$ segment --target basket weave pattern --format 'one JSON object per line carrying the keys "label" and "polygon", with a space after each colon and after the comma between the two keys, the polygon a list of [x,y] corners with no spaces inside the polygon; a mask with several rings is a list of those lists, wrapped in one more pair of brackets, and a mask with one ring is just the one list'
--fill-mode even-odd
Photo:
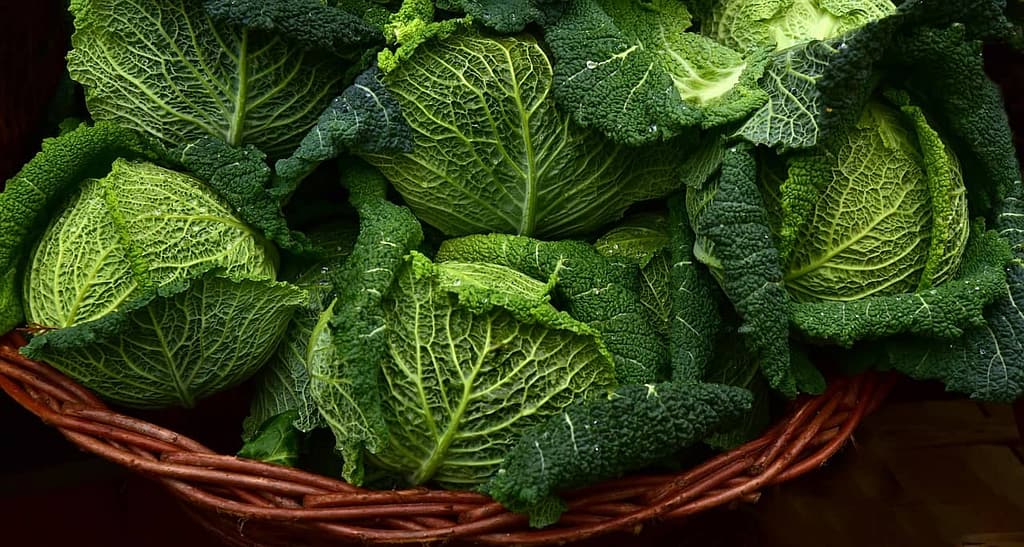
{"label": "basket weave pattern", "polygon": [[787,415],[760,438],[680,473],[630,476],[564,494],[570,508],[558,525],[541,530],[529,529],[525,517],[510,513],[487,496],[470,492],[428,490],[374,491],[358,488],[341,481],[293,469],[217,454],[195,441],[167,429],[112,411],[90,392],[47,365],[31,361],[17,352],[26,341],[17,333],[0,338],[0,388],[80,448],[156,480],[181,500],[195,519],[230,545],[297,545],[301,538],[315,545],[345,540],[383,544],[417,543],[460,540],[489,545],[544,545],[579,540],[615,531],[637,531],[645,522],[683,517],[726,504],[757,501],[761,489],[793,479],[820,466],[849,440],[860,420],[880,404],[892,383],[892,377],[875,374],[836,379],[824,395],[797,400]]}

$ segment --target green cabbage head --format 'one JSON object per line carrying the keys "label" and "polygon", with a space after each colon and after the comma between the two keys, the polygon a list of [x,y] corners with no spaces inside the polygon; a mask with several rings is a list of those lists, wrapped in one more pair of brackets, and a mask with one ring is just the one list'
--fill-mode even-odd
{"label": "green cabbage head", "polygon": [[275,281],[277,255],[273,247],[238,218],[228,205],[197,179],[148,163],[117,160],[106,178],[86,180],[64,210],[56,216],[36,245],[23,281],[27,321],[46,333],[34,338],[24,353],[47,361],[109,400],[136,407],[191,406],[196,400],[237,383],[254,373],[274,350],[293,311],[307,299],[303,290]]}
{"label": "green cabbage head", "polygon": [[708,20],[702,26],[703,32],[722,44],[737,50],[742,51],[773,45],[779,50],[814,40],[827,40],[857,29],[870,22],[894,13],[896,9],[891,0],[723,0],[716,2]]}
{"label": "green cabbage head", "polygon": [[769,161],[762,166],[760,177],[772,227],[778,238],[786,288],[795,302],[850,301],[872,296],[919,292],[941,284],[957,276],[970,233],[966,192],[960,166],[951,150],[928,124],[919,108],[904,104],[900,110],[878,100],[867,105],[858,122],[844,134],[824,146],[789,157],[783,174]]}

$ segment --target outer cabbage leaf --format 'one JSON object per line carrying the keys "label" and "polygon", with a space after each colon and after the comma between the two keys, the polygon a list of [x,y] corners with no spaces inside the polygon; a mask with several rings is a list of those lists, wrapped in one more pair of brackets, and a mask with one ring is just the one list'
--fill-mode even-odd
{"label": "outer cabbage leaf", "polygon": [[596,330],[615,359],[615,373],[621,384],[635,384],[652,382],[665,375],[665,340],[659,336],[655,325],[649,321],[645,306],[640,299],[635,269],[625,268],[608,260],[591,246],[579,241],[544,242],[524,237],[495,234],[484,236],[472,236],[444,241],[437,254],[437,260],[495,264],[512,268],[539,280],[555,279],[554,294],[571,316]]}
{"label": "outer cabbage leaf", "polygon": [[546,285],[514,270],[493,264],[434,263],[414,252],[384,303],[389,353],[381,368],[390,394],[382,401],[391,439],[387,448],[374,454],[375,461],[385,468],[405,473],[415,485],[431,480],[446,487],[467,488],[481,483],[496,472],[504,456],[523,432],[573,403],[595,396],[606,395],[614,385],[614,365],[595,331],[549,305]]}
{"label": "outer cabbage leaf", "polygon": [[626,2],[614,0],[572,0],[564,15],[546,29],[545,37],[555,60],[555,94],[560,106],[569,112],[580,126],[598,128],[616,141],[635,145],[669,138],[699,127],[709,128],[739,120],[763,104],[768,97],[757,85],[768,57],[766,52],[755,53],[746,57],[699,34],[684,32],[692,24],[685,3],[672,0],[656,0],[645,2]]}
{"label": "outer cabbage leaf", "polygon": [[985,309],[984,322],[969,330],[960,338],[947,344],[925,339],[909,339],[898,341],[890,345],[890,355],[894,368],[918,379],[938,379],[943,381],[949,390],[960,392],[977,399],[1004,402],[1011,402],[1020,398],[1024,392],[1024,312],[1024,268],[1021,264],[1024,258],[1024,192],[1019,179],[1014,185],[997,218],[995,229],[1012,247],[1017,259],[1006,268],[1006,283],[997,300]]}
{"label": "outer cabbage leaf", "polygon": [[713,343],[720,324],[718,309],[719,293],[715,290],[713,281],[693,255],[694,236],[686,217],[685,202],[682,194],[669,198],[669,215],[646,213],[628,218],[595,242],[595,248],[612,260],[635,264],[640,267],[640,286],[638,295],[647,313],[648,321],[656,327],[658,336],[668,341],[673,381],[699,381],[712,355]]}
{"label": "outer cabbage leaf", "polygon": [[331,283],[334,274],[342,265],[354,246],[356,234],[353,230],[335,228],[329,231],[316,234],[316,243],[326,251],[327,257],[305,266],[295,275],[286,279],[310,295],[309,305],[295,313],[289,325],[285,339],[254,381],[257,387],[250,406],[250,413],[243,425],[243,438],[250,440],[260,426],[275,416],[294,410],[294,428],[307,433],[316,427],[327,427],[310,393],[310,369],[322,370],[334,356],[330,325],[336,303]]}
{"label": "outer cabbage leaf", "polygon": [[331,52],[343,57],[359,57],[369,47],[383,43],[383,37],[379,29],[367,23],[359,16],[319,0],[203,0],[205,12],[216,22],[230,26],[239,26],[280,37],[305,49],[317,49]]}
{"label": "outer cabbage leaf", "polygon": [[281,413],[265,421],[248,439],[238,454],[239,457],[251,459],[292,467],[298,463],[300,457],[301,433],[292,425],[296,418],[297,411],[293,410]]}
{"label": "outer cabbage leaf", "polygon": [[22,272],[34,241],[45,229],[51,220],[53,213],[67,197],[73,194],[84,179],[92,177],[102,177],[108,173],[114,160],[119,157],[138,158],[151,158],[156,155],[146,140],[134,131],[107,123],[100,123],[93,127],[82,125],[56,138],[44,141],[42,149],[17,175],[7,182],[5,190],[0,195],[0,331],[7,332],[24,322],[22,295]]}
{"label": "outer cabbage leaf", "polygon": [[364,449],[372,453],[384,450],[388,443],[388,430],[381,408],[382,403],[380,363],[387,354],[386,334],[387,328],[381,304],[395,280],[406,256],[423,241],[421,225],[409,210],[386,201],[386,180],[372,168],[360,162],[348,162],[344,180],[360,219],[359,233],[351,255],[340,270],[332,277],[339,303],[330,322],[334,349],[333,359],[310,361],[311,395],[334,434],[345,461],[343,475],[352,484],[361,484],[364,477]]}
{"label": "outer cabbage leaf", "polygon": [[147,163],[118,160],[104,179],[86,181],[80,192],[53,222],[38,242],[24,284],[27,319],[32,323],[51,328],[63,328],[98,319],[158,287],[187,280],[207,270],[217,269],[230,276],[270,280],[276,276],[276,251],[236,217],[227,205],[197,179]]}
{"label": "outer cabbage leaf", "polygon": [[742,321],[741,332],[749,350],[759,357],[761,370],[773,388],[793,397],[799,389],[790,364],[787,309],[788,303],[778,251],[773,240],[767,212],[757,185],[758,167],[750,147],[744,145],[733,148],[726,152],[718,184],[708,186],[700,195],[688,196],[688,211],[697,239],[694,246],[694,255],[711,268]]}
{"label": "outer cabbage leaf", "polygon": [[174,405],[192,407],[197,400],[237,384],[253,375],[274,351],[292,314],[308,301],[305,292],[286,283],[246,279],[236,280],[209,274],[191,282],[179,281],[166,285],[95,320],[56,330],[34,338],[22,351],[26,356],[49,363],[107,400],[136,408],[156,408]]}
{"label": "outer cabbage leaf", "polygon": [[880,79],[909,91],[914,101],[928,113],[939,132],[952,146],[963,165],[964,176],[967,181],[972,212],[991,214],[1019,176],[1011,136],[1002,101],[997,88],[985,75],[979,40],[1010,40],[1014,31],[1004,15],[1005,2],[1001,0],[968,0],[956,2],[941,0],[908,0],[901,5],[896,14],[869,24],[846,38],[842,49],[818,82],[822,108],[820,125],[823,135],[841,133],[856,120]]}
{"label": "outer cabbage leaf", "polygon": [[781,185],[782,226],[780,247],[787,260],[785,275],[787,289],[796,301],[856,301],[869,296],[909,293],[943,283],[956,275],[967,240],[969,222],[964,183],[956,160],[916,107],[904,106],[903,114],[877,102],[869,104],[856,126],[813,151],[789,158],[789,179]]}
{"label": "outer cabbage leaf", "polygon": [[76,0],[70,4],[76,26],[67,63],[71,76],[85,87],[87,105],[94,120],[110,121],[154,137],[169,148],[212,134],[232,145],[252,144],[274,158],[292,151],[337,93],[343,71],[337,70],[336,59],[305,52],[280,37],[214,22],[203,10],[202,0],[139,1],[135,0]]}
{"label": "outer cabbage leaf", "polygon": [[568,2],[564,0],[436,0],[437,7],[442,10],[463,12],[472,17],[472,21],[502,33],[515,33],[523,31],[527,24],[538,22],[542,25],[560,15]]}
{"label": "outer cabbage leaf", "polygon": [[195,142],[179,147],[172,151],[172,157],[201,179],[232,207],[247,224],[261,231],[262,235],[274,242],[281,248],[299,254],[308,254],[314,252],[308,240],[303,234],[290,230],[282,212],[281,201],[270,190],[271,174],[264,154],[253,146],[234,147],[215,137],[202,137]]}
{"label": "outer cabbage leaf", "polygon": [[497,232],[519,234],[550,239],[591,232],[620,216],[634,202],[664,196],[678,185],[675,150],[666,146],[629,149],[606,140],[598,132],[582,130],[556,109],[550,94],[552,79],[550,61],[537,43],[527,37],[491,39],[463,33],[418,49],[414,55],[385,77],[385,86],[399,101],[404,116],[413,129],[414,147],[410,154],[363,154],[366,159],[380,168],[420,219],[449,235]]}
{"label": "outer cabbage leaf", "polygon": [[540,527],[554,523],[564,507],[554,496],[558,491],[590,484],[650,465],[716,432],[727,429],[751,409],[751,396],[746,390],[710,384],[663,384],[622,386],[611,398],[574,405],[528,432],[507,455],[497,475],[483,487],[486,492],[512,511],[530,513],[531,525]]}
{"label": "outer cabbage leaf", "polygon": [[845,34],[873,21],[892,14],[896,8],[891,0],[720,0],[715,2],[710,19],[702,21],[701,31],[726,46],[741,52],[769,45],[781,50],[813,40],[824,40]]}
{"label": "outer cabbage leaf", "polygon": [[781,149],[808,148],[816,145],[819,135],[819,117],[822,111],[821,98],[816,86],[842,45],[820,41],[814,41],[779,52],[773,56],[760,83],[768,95],[768,101],[747,120],[737,133],[750,142]]}
{"label": "outer cabbage leaf", "polygon": [[402,117],[400,105],[382,84],[380,71],[374,67],[359,75],[353,84],[331,102],[330,106],[321,115],[317,123],[303,139],[292,155],[275,163],[276,179],[274,183],[274,194],[283,199],[288,198],[295,190],[299,183],[323,161],[334,158],[347,150],[370,153],[409,152],[413,147],[411,130]]}

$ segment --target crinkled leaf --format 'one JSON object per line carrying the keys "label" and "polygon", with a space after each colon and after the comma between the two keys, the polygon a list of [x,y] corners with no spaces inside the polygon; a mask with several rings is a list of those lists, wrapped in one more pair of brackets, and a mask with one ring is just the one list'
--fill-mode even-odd
{"label": "crinkled leaf", "polygon": [[94,320],[119,310],[122,304],[136,299],[163,285],[185,281],[211,269],[219,269],[229,276],[273,280],[276,272],[276,251],[234,215],[227,204],[199,181],[190,176],[147,163],[118,159],[104,178],[84,180],[80,191],[53,220],[37,244],[26,272],[25,287],[26,318],[31,323],[52,328],[63,328]]}
{"label": "crinkled leaf", "polygon": [[322,415],[335,434],[339,448],[345,459],[344,477],[354,484],[362,483],[364,448],[375,454],[387,446],[388,432],[381,408],[381,375],[379,365],[387,353],[386,336],[387,329],[382,304],[400,270],[406,255],[421,243],[423,236],[420,224],[409,210],[385,201],[386,180],[368,165],[348,161],[344,180],[360,218],[360,231],[351,255],[336,275],[333,283],[340,303],[330,323],[334,345],[333,359],[310,362],[311,393]]}
{"label": "crinkled leaf", "polygon": [[643,200],[662,197],[679,185],[675,170],[679,156],[677,148],[666,145],[632,149],[613,143],[595,131],[582,130],[556,109],[550,94],[552,82],[551,64],[540,45],[530,38],[488,38],[461,32],[421,50],[385,77],[385,86],[400,102],[403,114],[413,129],[414,147],[409,154],[364,154],[365,158],[383,171],[419,219],[450,236],[497,232],[551,239],[589,233],[620,217],[631,204]]}
{"label": "crinkled leaf", "polygon": [[560,106],[572,114],[574,120],[582,126],[597,128],[616,141],[636,145],[670,138],[700,127],[709,128],[739,120],[763,104],[768,97],[756,84],[769,57],[766,52],[753,53],[746,57],[699,34],[685,32],[691,25],[691,16],[683,2],[664,0],[645,2],[624,2],[612,0],[572,0],[564,14],[546,28],[545,38],[555,60],[555,94]]}
{"label": "crinkled leaf", "polygon": [[275,350],[293,313],[308,301],[305,292],[286,283],[246,279],[236,280],[208,274],[191,282],[176,282],[163,287],[95,320],[37,336],[21,351],[29,358],[45,361],[107,400],[132,407],[155,408],[176,405],[191,407],[198,400],[237,384],[253,375]]}
{"label": "crinkled leaf", "polygon": [[205,136],[214,136],[236,146],[250,143],[272,157],[279,157],[292,151],[338,91],[342,74],[333,58],[303,51],[279,36],[251,31],[244,28],[215,22],[203,11],[202,0],[137,1],[133,0],[76,0],[70,4],[76,23],[67,65],[72,77],[84,86],[90,115],[97,121],[111,121],[154,137],[170,149]]}
{"label": "crinkled leaf", "polygon": [[94,126],[80,126],[56,138],[44,141],[41,151],[9,181],[0,196],[0,331],[7,332],[24,321],[22,297],[22,271],[35,239],[41,234],[62,202],[79,189],[79,184],[87,178],[104,176],[108,173],[114,160],[120,157],[135,158],[152,158],[156,155],[145,139],[132,130],[106,123],[99,123]]}
{"label": "crinkled leaf", "polygon": [[738,131],[738,135],[753,143],[783,149],[806,148],[814,146],[818,142],[819,130],[818,121],[821,111],[821,98],[815,86],[837,52],[839,45],[820,41],[815,41],[785,50],[774,55],[761,80],[761,84],[768,94],[768,102],[751,116]]}
{"label": "crinkled leaf", "polygon": [[486,492],[512,511],[530,513],[532,526],[542,526],[553,523],[559,512],[551,511],[554,495],[565,489],[590,484],[650,465],[717,432],[726,430],[751,409],[751,395],[746,390],[711,384],[660,384],[623,386],[610,398],[575,405],[552,417],[523,436],[505,458],[498,473],[483,487]]}
{"label": "crinkled leaf", "polygon": [[388,446],[374,454],[376,464],[405,474],[414,485],[430,481],[452,488],[472,488],[496,472],[504,456],[523,432],[574,403],[608,394],[615,384],[613,361],[593,329],[550,306],[547,285],[512,269],[492,264],[444,262],[436,264],[414,252],[383,304],[387,327],[388,356],[381,364],[389,395],[382,400],[390,437]]}
{"label": "crinkled leaf", "polygon": [[976,229],[964,255],[964,261],[959,276],[933,288],[920,291],[889,295],[867,296],[846,302],[791,302],[790,307],[790,318],[794,327],[806,336],[847,346],[858,340],[884,337],[902,333],[920,334],[949,339],[960,337],[967,328],[981,326],[985,321],[984,313],[987,305],[1006,294],[1006,268],[1012,256],[1007,244],[993,232],[982,233]]}
{"label": "crinkled leaf", "polygon": [[538,22],[543,24],[559,16],[568,2],[564,0],[437,0],[437,8],[449,11],[462,12],[471,16],[474,22],[502,33],[515,33],[523,31],[527,24]]}
{"label": "crinkled leaf", "polygon": [[276,178],[273,192],[282,199],[290,196],[300,182],[322,162],[336,157],[345,151],[371,153],[408,152],[412,147],[412,134],[401,113],[401,107],[380,81],[381,73],[377,68],[371,68],[359,75],[353,84],[332,101],[330,106],[321,115],[316,126],[311,129],[291,156],[275,162]]}
{"label": "crinkled leaf", "polygon": [[688,206],[697,237],[695,256],[710,266],[743,322],[740,332],[747,345],[761,360],[761,370],[774,388],[789,396],[796,395],[797,387],[790,365],[787,312],[788,297],[783,280],[783,275],[764,203],[757,185],[758,168],[749,146],[737,146],[726,153],[718,185],[709,189],[709,198],[697,206]]}
{"label": "crinkled leaf", "polygon": [[668,232],[670,236],[669,259],[671,268],[667,290],[670,300],[670,310],[668,326],[669,351],[673,382],[700,381],[713,355],[714,341],[721,325],[718,307],[720,296],[712,278],[695,257],[693,252],[695,236],[688,221],[685,201],[682,195],[676,195],[669,200]]}
{"label": "crinkled leaf", "polygon": [[664,375],[665,355],[665,342],[658,334],[656,327],[649,320],[643,304],[640,300],[635,271],[609,261],[591,246],[579,241],[544,242],[520,236],[493,234],[445,240],[437,254],[437,261],[479,262],[507,266],[540,280],[555,279],[555,293],[570,315],[595,329],[615,359],[617,378],[621,384],[636,384],[655,381]]}
{"label": "crinkled leaf", "polygon": [[263,235],[283,249],[304,255],[313,251],[308,239],[301,233],[290,230],[282,212],[280,201],[268,191],[271,175],[265,155],[253,146],[234,147],[217,138],[211,137],[201,137],[197,141],[178,147],[171,152],[172,156],[186,168],[203,180],[221,197],[226,200],[246,223],[261,231]]}
{"label": "crinkled leaf", "polygon": [[324,50],[346,58],[359,57],[366,48],[383,43],[384,38],[379,29],[368,24],[354,14],[319,0],[203,0],[205,12],[217,23],[230,26],[240,26],[278,37],[307,50]]}
{"label": "crinkled leaf", "polygon": [[896,11],[892,0],[720,0],[713,3],[713,7],[702,21],[702,32],[727,46],[740,51],[769,46],[782,50],[814,40],[825,40],[844,34]]}

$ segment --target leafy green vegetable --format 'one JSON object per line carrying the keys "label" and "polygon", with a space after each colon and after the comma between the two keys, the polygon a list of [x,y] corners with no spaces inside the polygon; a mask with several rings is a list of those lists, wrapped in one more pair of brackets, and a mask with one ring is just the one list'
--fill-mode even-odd
{"label": "leafy green vegetable", "polygon": [[336,157],[344,151],[356,151],[370,153],[409,152],[412,147],[412,137],[410,129],[402,117],[400,105],[382,84],[380,70],[371,68],[359,75],[353,84],[331,102],[330,106],[322,113],[317,123],[302,140],[299,146],[289,157],[279,160],[275,166],[277,177],[273,193],[286,200],[295,190],[299,183],[323,161]]}
{"label": "leafy green vegetable", "polygon": [[814,40],[824,40],[842,35],[859,28],[868,23],[893,13],[896,9],[891,0],[719,0],[714,3],[711,17],[702,21],[701,31],[721,43],[738,51],[746,51],[754,48],[773,46],[779,51]]}
{"label": "leafy green vegetable", "polygon": [[232,145],[252,144],[272,158],[291,152],[337,92],[341,74],[333,59],[302,51],[279,36],[259,33],[242,27],[214,22],[203,10],[203,0],[163,0],[140,3],[132,0],[75,0],[70,5],[76,23],[67,65],[73,78],[85,87],[88,109],[94,120],[113,122],[152,136],[170,149],[210,134]]}
{"label": "leafy green vegetable", "polygon": [[523,31],[528,24],[535,22],[544,23],[560,16],[568,2],[564,0],[436,0],[439,9],[450,11],[461,11],[471,16],[473,21],[502,33],[515,33]]}
{"label": "leafy green vegetable", "polygon": [[6,332],[24,322],[22,295],[22,272],[34,242],[50,222],[51,216],[67,198],[75,193],[81,180],[92,177],[101,177],[108,173],[114,160],[121,156],[133,158],[152,158],[155,154],[147,141],[136,132],[106,123],[99,123],[94,126],[82,125],[56,138],[45,141],[42,150],[13,178],[7,182],[5,190],[0,195],[0,331]]}
{"label": "leafy green vegetable", "polygon": [[532,526],[546,526],[557,520],[559,504],[551,498],[557,492],[621,475],[625,472],[647,466],[731,425],[750,409],[751,399],[747,390],[708,384],[661,383],[663,384],[623,386],[608,399],[573,405],[524,435],[506,457],[497,475],[484,486],[484,491],[513,511],[530,513]]}
{"label": "leafy green vegetable", "polygon": [[494,232],[511,233],[548,239],[584,234],[620,217],[630,204],[663,196],[679,185],[673,169],[675,152],[666,146],[632,150],[606,140],[598,133],[577,128],[566,116],[558,112],[549,94],[552,84],[551,65],[540,46],[530,38],[488,38],[462,33],[417,49],[414,55],[385,77],[385,86],[399,101],[404,116],[413,129],[414,148],[410,154],[363,154],[366,159],[381,169],[419,218],[450,236]]}
{"label": "leafy green vegetable", "polygon": [[238,453],[239,457],[258,460],[270,463],[293,467],[298,463],[300,455],[301,436],[292,424],[296,419],[297,411],[288,411],[280,414],[266,421],[246,443]]}
{"label": "leafy green vegetable", "polygon": [[554,85],[557,102],[582,126],[597,128],[616,141],[638,145],[689,133],[696,127],[710,128],[737,121],[762,105],[768,97],[756,84],[768,59],[767,52],[755,52],[746,56],[699,34],[686,32],[693,22],[685,3],[671,0],[632,2],[617,0],[572,0],[563,15],[547,26],[545,36],[555,61]]}
{"label": "leafy green vegetable", "polygon": [[383,36],[378,29],[368,24],[360,17],[319,0],[203,0],[204,9],[215,22],[234,27],[240,26],[263,33],[271,33],[306,49],[318,49],[331,52],[343,57],[359,57],[364,49],[383,42]]}
{"label": "leafy green vegetable", "polygon": [[408,209],[392,204],[385,199],[387,181],[370,166],[353,160],[344,179],[360,219],[359,233],[351,255],[332,280],[340,305],[328,324],[332,334],[334,353],[333,358],[310,360],[311,396],[337,439],[337,447],[345,459],[343,475],[351,483],[360,484],[364,476],[364,449],[375,454],[388,445],[388,431],[382,411],[382,382],[380,364],[387,356],[386,324],[382,308],[383,299],[393,284],[408,254],[422,242],[423,236],[420,224]]}
{"label": "leafy green vegetable", "polygon": [[469,488],[483,482],[498,469],[503,457],[522,432],[574,402],[607,393],[615,383],[612,359],[593,330],[548,304],[546,284],[499,265],[449,262],[434,264],[418,253],[413,254],[384,303],[389,356],[381,365],[389,394],[382,402],[390,434],[388,448],[374,453],[374,460],[383,467],[405,473],[414,485],[430,480],[449,487]]}
{"label": "leafy green vegetable", "polygon": [[250,377],[273,352],[292,313],[307,300],[306,294],[293,286],[275,282],[277,253],[254,231],[239,220],[223,201],[196,179],[147,163],[116,160],[106,178],[85,180],[80,191],[44,232],[24,273],[25,309],[28,323],[50,330],[26,347],[26,355],[44,359],[110,400],[137,407],[192,406],[198,399]]}
{"label": "leafy green vegetable", "polygon": [[757,185],[758,168],[750,147],[738,146],[726,152],[718,184],[709,186],[702,196],[688,197],[689,216],[697,237],[694,248],[696,258],[707,264],[718,277],[724,291],[743,321],[741,331],[746,344],[760,359],[762,372],[774,388],[789,396],[796,395],[798,387],[790,365],[788,334],[787,297],[778,251],[773,243],[768,216]]}
{"label": "leafy green vegetable", "polygon": [[310,369],[323,369],[325,361],[332,359],[334,353],[330,325],[337,304],[331,284],[333,275],[343,264],[355,244],[356,232],[344,227],[335,227],[312,235],[319,247],[323,249],[325,258],[313,261],[286,279],[310,295],[309,304],[294,315],[288,326],[286,335],[275,354],[263,368],[255,380],[256,390],[251,402],[250,413],[243,424],[243,439],[250,440],[260,426],[275,416],[295,410],[294,427],[304,433],[326,425],[311,395]]}
{"label": "leafy green vegetable", "polygon": [[604,257],[590,245],[575,241],[544,242],[520,236],[495,234],[484,236],[469,236],[445,241],[437,253],[437,260],[494,264],[508,267],[540,280],[555,279],[554,294],[571,316],[596,330],[615,359],[615,373],[621,384],[651,383],[665,376],[665,341],[659,337],[655,326],[647,320],[647,311],[640,298],[635,270],[625,269]]}
{"label": "leafy green vegetable", "polygon": [[138,408],[177,406],[191,407],[200,399],[237,384],[253,375],[274,351],[292,314],[308,300],[304,292],[287,284],[264,280],[236,279],[207,275],[190,282],[174,281],[95,320],[48,332],[35,338],[21,351],[30,358],[44,360],[107,400]]}

